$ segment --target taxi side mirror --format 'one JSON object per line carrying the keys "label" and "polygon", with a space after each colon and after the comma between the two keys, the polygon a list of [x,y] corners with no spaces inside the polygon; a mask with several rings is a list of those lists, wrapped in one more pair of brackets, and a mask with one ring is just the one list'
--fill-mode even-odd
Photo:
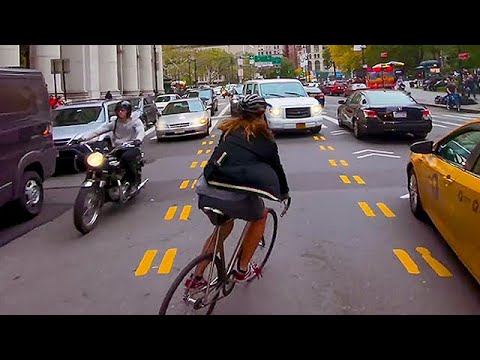
{"label": "taxi side mirror", "polygon": [[422,141],[416,142],[410,146],[410,148],[411,152],[419,154],[431,154],[433,151],[433,141],[424,140],[426,141]]}

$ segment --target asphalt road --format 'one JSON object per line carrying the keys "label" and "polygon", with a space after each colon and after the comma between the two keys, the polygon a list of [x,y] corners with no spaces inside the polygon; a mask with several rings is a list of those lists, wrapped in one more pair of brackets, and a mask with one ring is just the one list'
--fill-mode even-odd
{"label": "asphalt road", "polygon": [[[339,128],[336,122],[337,97],[327,97],[325,112],[325,127],[319,136],[304,134],[277,137],[280,153],[288,177],[293,203],[287,215],[280,220],[277,242],[262,279],[246,285],[238,285],[230,296],[218,303],[214,314],[480,314],[479,287],[431,225],[419,222],[411,215],[406,194],[406,167],[411,139],[394,137],[356,140],[350,132]],[[9,226],[0,231],[0,242],[8,243],[0,249],[0,314],[155,314],[170,284],[178,273],[199,251],[212,228],[207,218],[196,208],[196,197],[191,185],[218,139],[219,131],[214,129],[210,138],[179,140],[157,143],[153,134],[148,136],[145,148],[148,163],[143,174],[151,180],[136,200],[125,206],[106,206],[98,227],[91,233],[82,237],[73,226],[71,206],[82,174],[60,176],[47,180],[46,205],[41,217],[29,223]],[[431,108],[435,126],[429,138],[439,137],[475,115],[449,113],[444,110]],[[231,237],[239,237],[243,223],[238,220]],[[228,114],[225,101],[221,99],[219,115]],[[269,204],[278,210],[278,204]]]}

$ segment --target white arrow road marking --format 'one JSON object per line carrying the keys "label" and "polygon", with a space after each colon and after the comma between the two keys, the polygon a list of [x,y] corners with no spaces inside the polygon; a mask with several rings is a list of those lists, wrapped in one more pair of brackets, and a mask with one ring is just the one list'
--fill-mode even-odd
{"label": "white arrow road marking", "polygon": [[394,155],[383,154],[371,153],[372,154],[367,154],[359,156],[356,157],[359,159],[364,158],[372,156],[391,157],[389,158],[400,158],[400,156]]}
{"label": "white arrow road marking", "polygon": [[406,199],[409,198],[409,193],[406,194],[399,197],[402,199]]}
{"label": "white arrow road marking", "polygon": [[146,132],[145,130],[145,136],[146,136],[153,132],[154,130],[155,132],[155,126],[150,127]]}
{"label": "white arrow road marking", "polygon": [[352,153],[354,154],[358,154],[366,152],[374,152],[388,154],[394,154],[394,152],[389,151],[385,151],[370,149],[366,149],[364,150],[357,151]]}

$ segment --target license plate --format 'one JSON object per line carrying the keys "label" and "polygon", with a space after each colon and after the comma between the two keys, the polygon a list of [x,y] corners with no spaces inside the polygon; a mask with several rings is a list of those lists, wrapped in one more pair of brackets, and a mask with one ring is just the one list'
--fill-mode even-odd
{"label": "license plate", "polygon": [[175,130],[174,133],[176,134],[180,134],[185,133],[185,130],[181,129],[183,130]]}
{"label": "license plate", "polygon": [[394,112],[393,114],[394,118],[405,118],[407,117],[407,113],[405,112]]}
{"label": "license plate", "polygon": [[297,123],[296,126],[297,129],[304,129],[306,128],[306,124],[304,123]]}

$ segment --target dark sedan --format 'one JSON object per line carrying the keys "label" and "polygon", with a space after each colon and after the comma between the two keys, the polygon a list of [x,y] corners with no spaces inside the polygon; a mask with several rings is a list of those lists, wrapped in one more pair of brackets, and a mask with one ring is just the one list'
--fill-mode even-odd
{"label": "dark sedan", "polygon": [[432,129],[432,119],[430,111],[424,106],[419,104],[410,96],[401,91],[395,90],[372,90],[358,90],[345,100],[338,100],[339,106],[337,112],[337,118],[340,127],[348,127],[352,129],[355,137],[360,138],[370,134],[398,133],[407,134],[413,134],[416,139],[424,139]]}

